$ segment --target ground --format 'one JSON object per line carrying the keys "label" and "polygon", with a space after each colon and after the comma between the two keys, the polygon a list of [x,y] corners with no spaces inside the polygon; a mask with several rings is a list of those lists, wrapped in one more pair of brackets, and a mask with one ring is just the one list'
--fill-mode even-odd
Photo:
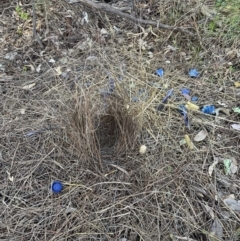
{"label": "ground", "polygon": [[[240,36],[240,1],[189,0],[141,1],[104,1],[112,6],[138,19],[142,19],[175,27],[172,31],[157,26],[137,23],[108,12],[96,10],[82,3],[61,0],[35,0],[35,8],[30,0],[3,1],[0,7],[0,90],[1,94],[0,165],[1,176],[0,191],[0,240],[99,240],[103,241],[198,240],[240,240],[240,174],[239,170],[240,122]],[[50,188],[54,180],[63,183],[63,190],[55,194]],[[205,105],[213,105],[216,110],[213,114],[202,113]],[[200,73],[195,78],[188,75],[190,69],[195,69]],[[161,68],[162,77],[156,73]],[[36,35],[33,30],[36,22]]]}

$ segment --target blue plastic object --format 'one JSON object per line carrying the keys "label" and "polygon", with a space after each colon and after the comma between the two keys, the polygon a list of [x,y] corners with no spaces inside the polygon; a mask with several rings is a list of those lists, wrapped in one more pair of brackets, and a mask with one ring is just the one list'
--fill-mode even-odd
{"label": "blue plastic object", "polygon": [[188,73],[189,76],[195,78],[199,77],[200,74],[199,71],[193,68],[194,69],[190,69],[190,71]]}
{"label": "blue plastic object", "polygon": [[215,106],[211,105],[205,105],[201,110],[203,113],[213,115],[216,113],[216,109]]}
{"label": "blue plastic object", "polygon": [[156,70],[156,74],[161,77],[163,77],[164,73],[164,71],[161,67],[160,69]]}
{"label": "blue plastic object", "polygon": [[178,110],[181,115],[183,115],[184,122],[186,126],[190,129],[190,125],[188,116],[186,107],[184,105],[180,105],[179,108],[181,109]]}
{"label": "blue plastic object", "polygon": [[187,110],[185,106],[184,105],[180,105],[178,110],[181,115],[184,115],[184,113],[187,113]]}
{"label": "blue plastic object", "polygon": [[134,96],[133,98],[132,96],[132,100],[135,102],[138,102],[140,100],[138,98]]}
{"label": "blue plastic object", "polygon": [[161,103],[158,105],[157,110],[160,111],[164,108],[164,104],[166,104],[168,100],[169,96],[170,98],[173,93],[173,89],[172,89],[168,91],[166,96],[164,98],[162,102],[163,103]]}
{"label": "blue plastic object", "polygon": [[60,193],[63,189],[63,184],[59,181],[54,181],[53,183],[52,181],[51,188],[52,192],[55,193]]}
{"label": "blue plastic object", "polygon": [[197,102],[198,101],[198,97],[197,96],[193,96],[191,99],[192,102]]}
{"label": "blue plastic object", "polygon": [[187,88],[182,88],[181,90],[182,94],[189,95],[190,94],[190,90]]}
{"label": "blue plastic object", "polygon": [[162,102],[163,103],[167,103],[168,98],[171,97],[172,93],[173,95],[173,89],[172,89],[168,91],[166,96],[164,98]]}

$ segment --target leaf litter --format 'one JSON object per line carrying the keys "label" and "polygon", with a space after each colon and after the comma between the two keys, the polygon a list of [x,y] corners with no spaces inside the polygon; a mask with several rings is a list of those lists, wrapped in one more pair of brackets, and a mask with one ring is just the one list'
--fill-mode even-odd
{"label": "leaf litter", "polygon": [[[20,20],[3,13],[2,17],[9,27],[1,32],[1,56],[6,56],[10,48],[14,52],[1,62],[1,83],[1,144],[2,164],[1,217],[8,217],[7,226],[1,229],[7,240],[17,239],[63,240],[67,239],[120,240],[167,240],[171,237],[178,240],[211,240],[214,233],[215,239],[231,240],[238,227],[238,219],[228,211],[239,213],[239,177],[238,168],[239,152],[239,117],[237,108],[239,95],[237,58],[236,45],[225,52],[216,26],[213,37],[205,31],[211,27],[211,18],[215,16],[215,7],[201,0],[196,6],[195,1],[165,1],[160,8],[158,1],[145,2],[145,8],[133,7],[146,19],[158,22],[158,13],[164,22],[177,22],[171,18],[181,10],[185,16],[175,27],[198,29],[204,40],[202,44],[204,49],[211,51],[209,56],[191,40],[186,43],[188,36],[171,32],[171,38],[166,38],[170,32],[163,29],[143,25],[137,29],[131,22],[106,14],[96,15],[91,8],[83,11],[82,4],[71,5],[66,2],[53,0],[46,9],[45,19],[41,14],[37,15],[38,27],[37,31],[45,47],[41,51],[30,33],[32,21],[25,23],[21,37],[14,41]],[[54,197],[48,197],[49,184],[56,178],[70,183],[75,180],[81,180],[85,186],[66,186],[66,191]],[[117,1],[113,6],[126,12],[139,14],[126,1]],[[234,193],[237,198],[229,197],[223,202],[219,202],[220,193]],[[59,126],[58,130],[51,132],[41,128],[46,125]],[[164,70],[163,76],[158,76],[154,71],[160,67]],[[104,101],[99,90],[105,90],[108,94]],[[147,149],[140,154],[140,143],[144,143]],[[208,135],[200,135],[194,140],[200,130],[206,130]],[[226,163],[227,176],[222,162],[226,159],[231,160]],[[192,65],[195,70],[188,77],[188,71]],[[184,94],[180,92],[183,87],[191,91]],[[15,220],[25,220],[16,227]],[[156,107],[162,104],[162,111],[156,111]],[[169,89],[174,92],[166,99]],[[232,217],[226,218],[225,209]],[[195,23],[190,20],[194,17],[199,20]],[[75,22],[72,16],[80,16]],[[51,32],[45,31],[49,25]],[[121,74],[122,82],[117,81]],[[169,223],[173,216],[175,222]],[[74,81],[74,88],[69,87]],[[188,9],[194,10],[190,15]]]}

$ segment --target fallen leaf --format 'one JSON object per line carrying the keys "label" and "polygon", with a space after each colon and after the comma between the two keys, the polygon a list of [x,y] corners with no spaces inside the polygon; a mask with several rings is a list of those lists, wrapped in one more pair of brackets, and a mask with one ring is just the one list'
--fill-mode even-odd
{"label": "fallen leaf", "polygon": [[32,88],[37,84],[35,83],[31,83],[33,84],[26,85],[21,88],[25,90],[30,90]]}
{"label": "fallen leaf", "polygon": [[190,102],[186,102],[188,103],[184,106],[189,110],[199,110],[199,106],[196,105]]}
{"label": "fallen leaf", "polygon": [[145,154],[147,149],[146,145],[141,145],[139,151],[140,154]]}
{"label": "fallen leaf", "polygon": [[208,133],[206,130],[204,130],[200,131],[194,138],[194,141],[199,142],[203,140],[207,137]]}
{"label": "fallen leaf", "polygon": [[234,109],[233,107],[233,111],[236,113],[240,113],[240,108],[239,107],[235,107]]}
{"label": "fallen leaf", "polygon": [[180,146],[186,144],[186,140],[184,139],[183,139],[179,141]]}
{"label": "fallen leaf", "polygon": [[219,101],[217,103],[222,106],[224,107],[228,107],[228,105]]}
{"label": "fallen leaf", "polygon": [[219,109],[215,109],[217,110],[215,111],[217,116],[218,116],[220,111],[224,113],[229,116],[230,115],[230,111],[228,109],[222,108],[217,108]]}
{"label": "fallen leaf", "polygon": [[204,204],[205,210],[206,208],[207,214],[208,212],[213,220],[215,216],[214,217],[214,213],[212,209],[213,208],[211,208],[206,204]]}
{"label": "fallen leaf", "polygon": [[240,87],[240,82],[236,82],[234,83],[237,88]]}
{"label": "fallen leaf", "polygon": [[126,241],[128,240],[124,237],[119,239],[121,240],[119,241]]}
{"label": "fallen leaf", "polygon": [[22,115],[25,114],[25,110],[27,110],[23,108],[19,110],[21,111],[20,112]]}
{"label": "fallen leaf", "polygon": [[8,179],[13,183],[14,180],[13,175],[12,177],[8,171],[6,171],[8,175]]}
{"label": "fallen leaf", "polygon": [[100,33],[102,35],[109,35],[109,33],[105,28],[101,28]]}
{"label": "fallen leaf", "polygon": [[211,233],[215,236],[221,239],[223,235],[223,229],[222,225],[216,216],[214,219],[214,221],[211,228]]}
{"label": "fallen leaf", "polygon": [[232,124],[231,127],[236,130],[240,131],[240,124]]}
{"label": "fallen leaf", "polygon": [[89,22],[88,17],[88,13],[84,11],[83,14],[82,12],[83,17],[81,21],[81,25],[84,25],[85,21],[87,24]]}
{"label": "fallen leaf", "polygon": [[224,203],[233,211],[235,211],[240,212],[240,200],[238,200],[238,201],[231,198],[226,198],[225,200],[224,198]]}
{"label": "fallen leaf", "polygon": [[194,147],[194,146],[188,135],[186,135],[184,136],[187,144],[191,151]]}
{"label": "fallen leaf", "polygon": [[11,52],[7,53],[4,57],[4,59],[6,59],[12,61],[15,59],[18,53],[16,52]]}
{"label": "fallen leaf", "polygon": [[68,62],[68,58],[67,57],[63,57],[60,59],[58,60],[63,64],[67,64]]}
{"label": "fallen leaf", "polygon": [[38,74],[41,70],[41,65],[40,63],[36,69],[36,71]]}
{"label": "fallen leaf", "polygon": [[209,175],[210,176],[211,176],[213,171],[215,167],[218,163],[218,160],[215,160],[210,166],[208,171]]}
{"label": "fallen leaf", "polygon": [[231,169],[231,162],[233,162],[229,159],[224,159],[226,160],[223,160],[225,173],[227,175],[229,175],[231,171],[230,167]]}
{"label": "fallen leaf", "polygon": [[56,73],[59,77],[62,73],[61,68],[61,66],[57,66],[59,67],[55,68]]}
{"label": "fallen leaf", "polygon": [[56,61],[55,60],[51,58],[49,61],[49,63],[55,63]]}
{"label": "fallen leaf", "polygon": [[33,65],[29,64],[30,65],[26,65],[23,67],[30,67],[31,68],[31,72],[35,72],[35,67]]}
{"label": "fallen leaf", "polygon": [[77,209],[76,208],[68,207],[65,211],[66,214],[72,213],[76,211]]}
{"label": "fallen leaf", "polygon": [[231,174],[235,174],[238,170],[238,164],[235,158],[232,158],[232,160],[230,168]]}

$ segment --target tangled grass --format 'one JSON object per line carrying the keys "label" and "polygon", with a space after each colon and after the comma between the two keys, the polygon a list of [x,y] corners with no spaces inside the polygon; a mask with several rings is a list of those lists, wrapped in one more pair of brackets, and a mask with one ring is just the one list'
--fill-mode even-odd
{"label": "tangled grass", "polygon": [[[5,32],[5,42],[1,55],[10,45],[13,52],[17,46],[22,46],[18,52],[27,63],[5,60],[6,72],[1,74],[1,125],[0,144],[1,148],[0,221],[0,240],[132,240],[239,240],[239,213],[230,210],[223,200],[231,194],[239,201],[239,171],[232,175],[225,175],[222,159],[230,158],[239,161],[239,131],[230,128],[231,123],[240,123],[239,114],[230,111],[228,115],[221,113],[217,116],[205,115],[199,111],[189,111],[190,131],[185,125],[178,106],[187,103],[179,90],[183,87],[191,88],[192,94],[199,97],[198,105],[213,104],[220,108],[222,103],[226,104],[228,109],[239,105],[239,90],[232,85],[239,75],[238,64],[235,56],[231,60],[236,70],[232,71],[226,63],[219,60],[219,55],[227,59],[222,50],[209,47],[213,40],[204,46],[189,39],[187,45],[182,35],[157,32],[159,37],[154,37],[151,33],[143,39],[144,34],[134,31],[129,24],[123,21],[129,32],[110,35],[105,38],[96,36],[97,28],[92,22],[87,26],[83,26],[81,32],[83,39],[75,43],[69,43],[58,46],[53,42],[48,42],[45,55],[34,45],[30,47],[22,43],[28,41],[27,29],[23,29],[23,36],[12,46],[6,40],[14,36],[15,32]],[[203,142],[195,142],[192,150],[185,144],[180,144],[186,134],[192,139],[201,130],[206,130],[209,134]],[[64,23],[59,16],[60,11],[71,7],[61,1],[52,12],[51,24]],[[183,10],[180,1],[165,1],[165,10],[174,6],[174,19]],[[53,180],[60,180],[65,186],[60,194],[51,194],[50,187]],[[188,68],[198,65],[201,75],[199,79],[191,79],[187,74]],[[161,111],[157,111],[157,107],[171,88],[175,92]],[[110,33],[111,27],[109,19],[99,14],[99,20]],[[184,25],[194,16],[201,17],[200,12],[193,12],[177,23]],[[154,71],[160,67],[165,69],[164,77],[155,76]],[[215,168],[212,176],[209,175],[209,168],[216,159],[220,162]],[[147,153],[139,154],[140,145],[147,145]],[[36,69],[41,64],[40,72],[31,71],[29,64]],[[55,63],[48,62],[53,58]],[[183,4],[191,4],[188,0]],[[79,10],[84,11],[80,5]]]}

